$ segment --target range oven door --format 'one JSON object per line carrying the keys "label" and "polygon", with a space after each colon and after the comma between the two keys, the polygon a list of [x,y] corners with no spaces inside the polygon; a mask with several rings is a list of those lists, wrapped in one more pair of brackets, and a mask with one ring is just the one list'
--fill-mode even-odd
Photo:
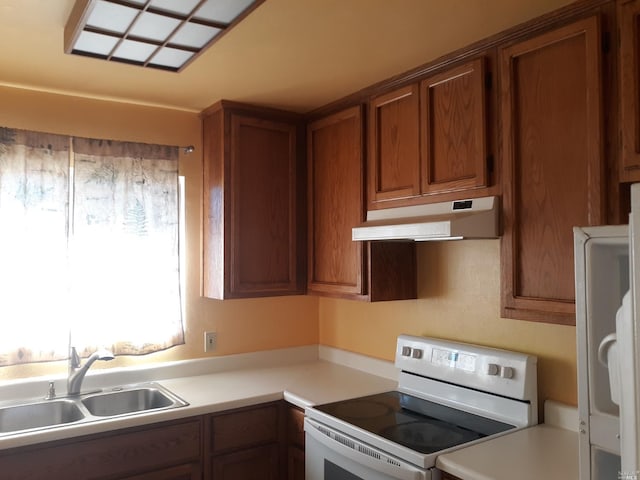
{"label": "range oven door", "polygon": [[437,474],[430,469],[424,470],[387,454],[364,443],[358,441],[312,419],[305,418],[304,422],[305,436],[305,480],[436,480]]}

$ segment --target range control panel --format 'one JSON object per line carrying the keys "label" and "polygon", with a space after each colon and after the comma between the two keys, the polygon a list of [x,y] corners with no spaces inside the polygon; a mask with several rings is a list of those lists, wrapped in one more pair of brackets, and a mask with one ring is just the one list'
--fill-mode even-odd
{"label": "range control panel", "polygon": [[403,371],[438,380],[444,381],[465,387],[477,389],[527,401],[532,384],[537,384],[537,358],[530,355],[487,347],[432,338],[403,335],[398,337],[395,366]]}

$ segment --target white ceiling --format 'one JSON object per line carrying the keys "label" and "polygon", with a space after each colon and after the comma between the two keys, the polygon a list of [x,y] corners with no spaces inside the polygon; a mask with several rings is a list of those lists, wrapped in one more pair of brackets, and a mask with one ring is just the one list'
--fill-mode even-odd
{"label": "white ceiling", "polygon": [[63,53],[63,30],[75,0],[0,0],[0,85],[167,107],[198,112],[222,98],[305,112],[329,103],[367,86],[423,64],[449,52],[567,4],[569,0],[267,0],[236,27],[180,73],[166,72],[72,55]]}

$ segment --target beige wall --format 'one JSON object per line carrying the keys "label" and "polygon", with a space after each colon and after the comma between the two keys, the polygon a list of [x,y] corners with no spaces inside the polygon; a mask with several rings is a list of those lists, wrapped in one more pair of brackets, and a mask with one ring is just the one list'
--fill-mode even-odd
{"label": "beige wall", "polygon": [[571,404],[577,404],[575,327],[562,326],[500,318],[500,240],[468,240],[457,242],[439,242],[418,244],[419,300],[413,300],[373,304],[331,299],[321,299],[319,305],[319,343],[388,360],[393,360],[396,337],[402,333],[437,337],[530,353],[538,356],[539,398],[549,398]]}
{"label": "beige wall", "polygon": [[[246,300],[216,301],[200,297],[201,164],[202,158],[201,123],[196,113],[51,94],[0,86],[0,126],[79,136],[175,145],[193,145],[197,148],[192,155],[180,155],[180,173],[186,177],[186,224],[187,228],[186,249],[186,345],[143,357],[118,357],[115,361],[96,366],[116,367],[154,361],[165,361],[203,357],[203,331],[214,330],[218,332],[218,347],[216,355],[248,352],[294,346],[316,344],[318,340],[317,311],[317,299],[305,296]],[[62,372],[67,371],[64,361],[51,364],[0,368],[0,380]],[[0,319],[5,329],[6,319]]]}

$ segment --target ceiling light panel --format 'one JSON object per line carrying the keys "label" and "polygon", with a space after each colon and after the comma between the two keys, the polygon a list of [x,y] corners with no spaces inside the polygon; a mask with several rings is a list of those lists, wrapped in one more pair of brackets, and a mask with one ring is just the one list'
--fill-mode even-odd
{"label": "ceiling light panel", "polygon": [[96,3],[90,14],[86,24],[91,27],[111,32],[123,33],[127,30],[138,14],[139,10],[101,0]]}
{"label": "ceiling light panel", "polygon": [[64,52],[172,71],[180,71],[203,51],[221,37],[265,0],[76,0],[65,29],[64,42]]}
{"label": "ceiling light panel", "polygon": [[168,12],[175,13],[186,16],[190,14],[194,9],[202,1],[198,0],[151,0],[150,4],[153,8],[161,10]]}
{"label": "ceiling light panel", "polygon": [[251,0],[207,0],[202,5],[195,13],[195,18],[216,22],[229,23],[251,5],[254,2]]}

